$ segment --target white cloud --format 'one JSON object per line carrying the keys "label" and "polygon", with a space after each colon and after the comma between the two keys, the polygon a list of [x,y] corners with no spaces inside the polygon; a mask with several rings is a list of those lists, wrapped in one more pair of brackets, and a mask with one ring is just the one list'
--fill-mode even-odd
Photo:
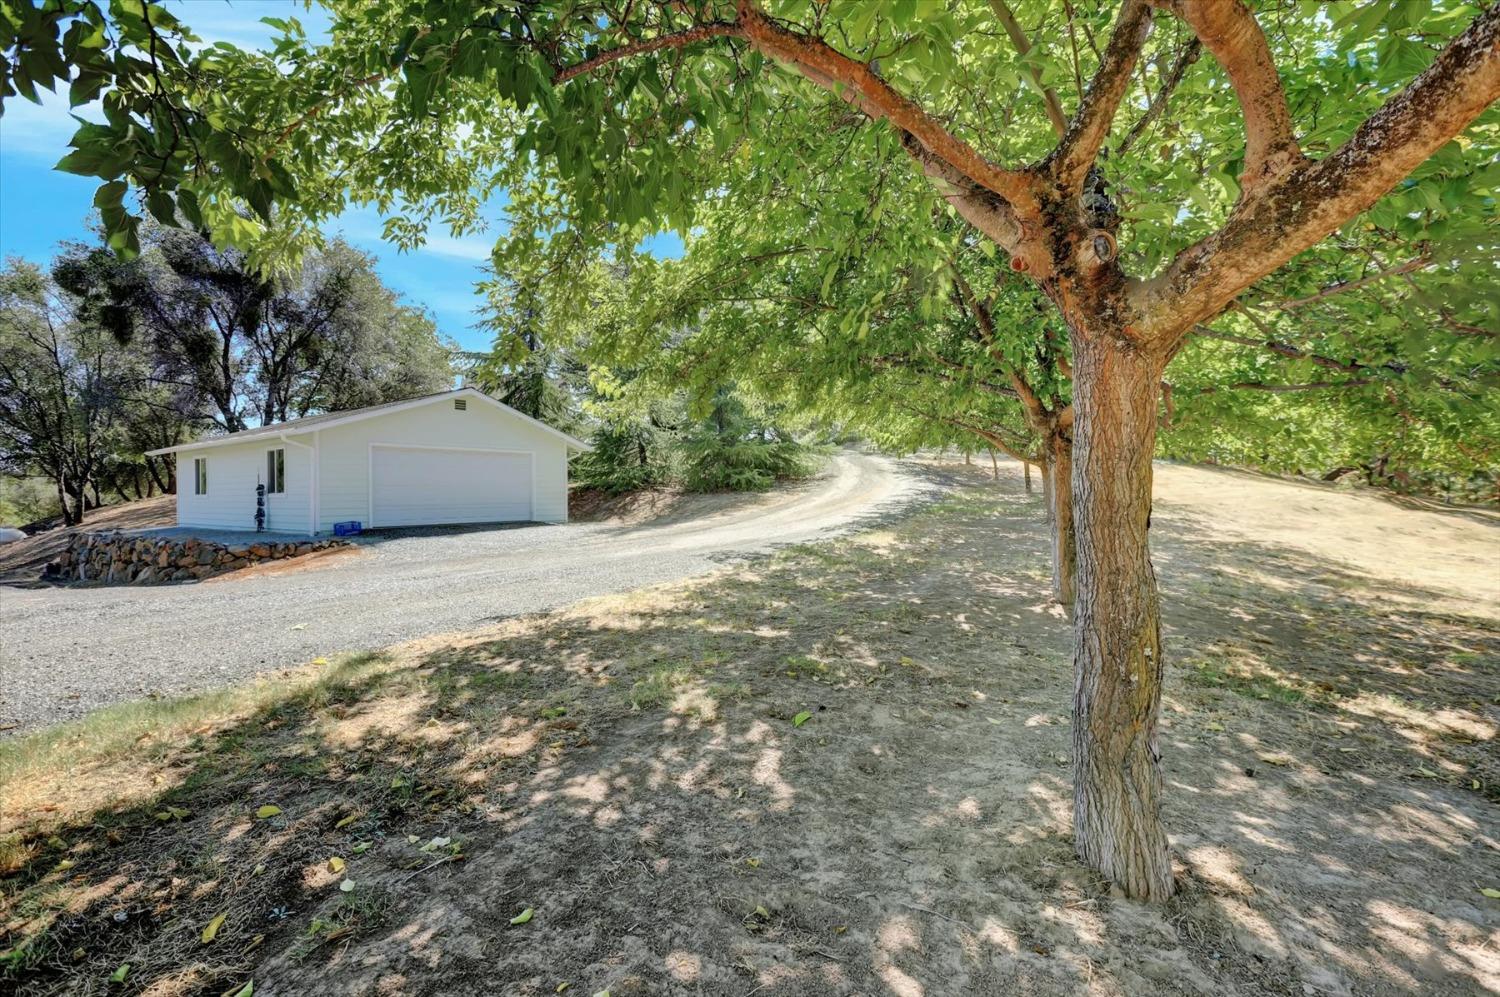
{"label": "white cloud", "polygon": [[[423,244],[412,252],[483,263],[490,262],[494,240],[484,235],[470,235],[458,237],[429,231]],[[367,246],[377,243],[382,251],[391,252],[397,247],[383,238],[383,221],[372,208],[347,211],[327,227],[328,232],[342,235],[350,242]]]}
{"label": "white cloud", "polygon": [[68,144],[79,125],[72,115],[76,114],[89,120],[102,121],[102,114],[96,102],[71,110],[66,93],[54,94],[40,89],[41,104],[35,104],[17,95],[5,100],[4,116],[0,118],[0,151],[44,159],[49,166],[68,152]]}

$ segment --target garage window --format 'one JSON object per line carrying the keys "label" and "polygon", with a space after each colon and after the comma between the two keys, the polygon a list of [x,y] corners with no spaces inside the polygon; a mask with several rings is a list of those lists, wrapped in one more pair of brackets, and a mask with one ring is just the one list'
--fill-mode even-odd
{"label": "garage window", "polygon": [[207,458],[195,458],[194,463],[195,486],[193,491],[197,495],[206,495],[208,491]]}
{"label": "garage window", "polygon": [[278,448],[267,451],[267,458],[266,489],[268,494],[279,494],[285,492],[285,448]]}

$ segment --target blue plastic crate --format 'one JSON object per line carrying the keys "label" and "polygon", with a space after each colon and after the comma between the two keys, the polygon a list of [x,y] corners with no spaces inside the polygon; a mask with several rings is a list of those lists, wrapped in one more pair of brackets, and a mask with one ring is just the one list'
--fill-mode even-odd
{"label": "blue plastic crate", "polygon": [[360,534],[362,531],[362,523],[359,521],[347,521],[343,522],[338,522],[333,525],[333,531],[336,536],[347,536]]}

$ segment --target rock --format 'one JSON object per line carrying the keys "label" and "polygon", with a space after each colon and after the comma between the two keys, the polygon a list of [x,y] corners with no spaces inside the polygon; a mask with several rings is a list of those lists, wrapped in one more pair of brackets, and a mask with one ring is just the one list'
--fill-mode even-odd
{"label": "rock", "polygon": [[212,564],[215,556],[215,551],[212,547],[206,546],[201,546],[197,549],[195,559],[197,566],[206,566]]}
{"label": "rock", "polygon": [[135,584],[145,584],[154,582],[158,576],[155,568],[148,566],[141,569],[132,582]]}
{"label": "rock", "polygon": [[206,564],[200,564],[189,571],[193,577],[200,579],[210,577],[216,573],[212,565]]}
{"label": "rock", "polygon": [[249,551],[250,555],[258,559],[265,559],[271,557],[270,549],[265,543],[256,543],[249,546]]}
{"label": "rock", "polygon": [[160,568],[166,568],[171,562],[171,550],[170,546],[163,546],[158,552],[155,559],[156,566]]}
{"label": "rock", "polygon": [[310,542],[297,543],[295,550],[296,554],[300,556],[310,553],[315,549],[315,545]]}
{"label": "rock", "polygon": [[179,568],[171,574],[171,580],[176,581],[184,580],[193,576],[190,571],[184,568]]}

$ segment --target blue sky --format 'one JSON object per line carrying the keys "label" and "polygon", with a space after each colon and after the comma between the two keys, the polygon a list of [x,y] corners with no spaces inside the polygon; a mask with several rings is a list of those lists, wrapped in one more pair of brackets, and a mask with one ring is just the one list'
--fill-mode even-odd
{"label": "blue sky", "polygon": [[[46,262],[62,240],[84,239],[97,180],[57,172],[51,168],[65,153],[75,125],[64,97],[45,94],[40,107],[17,97],[7,100],[0,126],[0,254]],[[405,254],[381,239],[381,218],[371,209],[349,211],[326,229],[375,256],[382,279],[412,303],[429,309],[443,333],[471,351],[490,347],[489,335],[476,327],[474,283],[482,278],[496,231],[454,239],[443,232],[433,232],[424,248]],[[326,18],[318,9],[310,11],[294,0],[180,0],[172,6],[194,32],[209,42],[223,40],[245,47],[261,47],[274,32],[258,20],[264,16],[297,17],[314,38],[325,30]],[[681,248],[674,236],[653,240],[657,252],[677,256]]]}

